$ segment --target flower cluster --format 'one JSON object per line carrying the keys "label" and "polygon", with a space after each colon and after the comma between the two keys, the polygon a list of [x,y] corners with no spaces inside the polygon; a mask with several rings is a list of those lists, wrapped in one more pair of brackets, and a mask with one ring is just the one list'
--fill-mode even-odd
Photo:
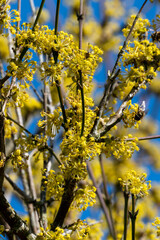
{"label": "flower cluster", "polygon": [[30,86],[26,83],[29,82],[31,82],[33,79],[33,75],[35,74],[36,68],[36,61],[31,60],[32,56],[32,53],[28,51],[24,58],[23,62],[19,61],[19,56],[21,55],[17,54],[14,59],[11,58],[7,60],[9,64],[7,68],[7,75],[10,76],[16,76],[18,80],[20,80],[25,83],[25,87],[27,88]]}
{"label": "flower cluster", "polygon": [[[147,32],[150,25],[150,23],[148,19],[146,19],[138,18],[134,27],[131,34],[133,38],[141,40],[145,37],[145,33]],[[130,30],[134,20],[136,16],[137,15],[131,15],[129,21],[128,19],[128,24],[126,28],[123,29],[123,33],[126,38]]]}
{"label": "flower cluster", "polygon": [[47,187],[47,199],[51,199],[49,198],[54,197],[55,200],[59,200],[62,195],[63,195],[64,189],[64,185],[65,181],[64,180],[64,176],[60,173],[55,173],[55,171],[51,170],[50,169],[48,176],[46,177],[44,176],[45,179],[44,180],[46,179],[47,180],[43,183],[45,183]]}
{"label": "flower cluster", "polygon": [[72,240],[76,239],[77,240],[88,239],[88,235],[91,230],[89,225],[85,222],[81,220],[77,220],[69,229],[64,229],[59,227],[58,226],[54,232],[49,230],[50,229],[43,230],[45,229],[41,228],[41,232],[37,235],[36,240]]}
{"label": "flower cluster", "polygon": [[132,104],[131,101],[131,99],[128,103],[127,109],[126,107],[123,112],[123,116],[122,118],[125,125],[123,125],[127,128],[132,128],[130,127],[134,126],[134,128],[138,128],[140,121],[136,121],[136,116],[138,113],[139,105],[137,104]]}
{"label": "flower cluster", "polygon": [[10,30],[14,27],[11,26],[11,23],[16,23],[14,22],[20,21],[19,12],[15,10],[11,10],[11,12],[9,12],[10,8],[9,3],[9,1],[5,0],[1,0],[0,3],[0,25],[2,26],[2,30],[4,28],[9,28]]}
{"label": "flower cluster", "polygon": [[70,234],[65,234],[65,230],[59,227],[57,227],[55,232],[51,231],[47,229],[46,230],[42,228],[41,227],[41,232],[37,235],[36,240],[70,240]]}
{"label": "flower cluster", "polygon": [[96,188],[94,187],[89,185],[85,185],[85,187],[83,188],[78,188],[75,193],[75,196],[74,201],[72,205],[72,207],[78,209],[80,211],[84,211],[89,206],[93,206],[96,202],[95,197],[96,199],[96,192],[95,194]]}
{"label": "flower cluster", "polygon": [[22,136],[15,141],[16,145],[16,146],[20,146],[22,148],[22,152],[25,147],[25,151],[28,152],[36,148],[37,148],[38,151],[42,151],[46,148],[45,147],[47,140],[47,136],[43,136],[43,134],[32,136],[27,136],[23,133],[22,132]]}
{"label": "flower cluster", "polygon": [[131,170],[125,174],[124,178],[119,178],[118,180],[120,184],[122,187],[123,191],[127,191],[125,192],[132,194],[136,197],[142,197],[146,195],[148,195],[148,191],[151,187],[151,181],[146,181],[147,174],[145,173],[144,173],[141,175],[140,175],[133,170]]}
{"label": "flower cluster", "polygon": [[151,224],[156,227],[157,231],[157,236],[160,236],[160,218],[158,217],[156,217],[154,223]]}
{"label": "flower cluster", "polygon": [[11,120],[7,119],[5,119],[5,138],[11,138],[12,134],[13,134],[17,133],[17,129],[14,124],[13,124]]}
{"label": "flower cluster", "polygon": [[[61,30],[56,37],[54,30],[50,30],[47,26],[36,26],[34,33],[28,24],[24,24],[23,28],[20,32],[16,34],[16,41],[17,45],[30,48],[40,54],[46,54],[50,57],[48,62],[42,62],[40,68],[41,78],[43,79],[47,77],[52,81],[55,80],[61,80],[62,70],[65,70],[69,76],[78,75],[79,77],[79,70],[81,70],[83,74],[83,81],[89,78],[88,77],[92,79],[95,70],[99,62],[103,60],[98,56],[102,54],[102,52],[98,47],[88,44],[89,54],[87,51],[78,49],[76,45],[73,40],[73,36],[69,35]],[[56,60],[55,54],[59,58]]]}
{"label": "flower cluster", "polygon": [[126,141],[126,139],[132,135],[129,134],[128,136],[115,139],[112,139],[112,137],[106,141],[105,146],[103,146],[103,151],[105,154],[107,158],[112,156],[113,155],[116,159],[120,159],[124,161],[132,157],[132,153],[133,155],[134,151],[138,151],[139,149],[137,145],[137,141],[135,138],[135,141]]}
{"label": "flower cluster", "polygon": [[42,120],[40,119],[38,123],[38,127],[44,128],[47,124],[47,127],[46,134],[51,137],[54,137],[56,135],[55,131],[55,127],[58,133],[59,131],[59,130],[62,124],[63,120],[62,116],[59,114],[61,114],[61,110],[62,109],[58,108],[56,109],[55,109],[53,113],[49,113],[41,112],[41,116],[43,117],[46,116],[47,118],[47,120]]}
{"label": "flower cluster", "polygon": [[11,153],[10,160],[13,166],[14,171],[16,171],[20,168],[25,168],[26,166],[26,162],[24,161],[28,159],[26,158],[25,158],[24,154],[21,149],[16,149],[15,151]]}

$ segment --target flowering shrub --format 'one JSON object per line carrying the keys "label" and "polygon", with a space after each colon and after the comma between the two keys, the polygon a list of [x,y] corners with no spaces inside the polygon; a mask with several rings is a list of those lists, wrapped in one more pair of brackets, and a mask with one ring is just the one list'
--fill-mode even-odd
{"label": "flowering shrub", "polygon": [[[129,17],[122,31],[124,40],[120,47],[114,64],[112,58],[113,69],[108,71],[103,93],[96,98],[94,91],[97,87],[95,81],[97,77],[96,70],[100,71],[99,66],[110,66],[109,52],[118,50],[118,46],[122,40],[120,36],[121,32],[121,18],[127,13],[121,0],[105,0],[104,5],[102,22],[96,22],[91,6],[81,0],[66,2],[71,9],[71,14],[64,25],[67,30],[59,30],[59,13],[60,1],[57,0],[54,29],[42,24],[49,20],[49,11],[43,8],[46,1],[42,0],[37,10],[34,5],[34,0],[30,1],[32,12],[31,23],[20,21],[21,5],[18,0],[18,11],[11,8],[13,1],[0,0],[0,22],[1,26],[0,47],[0,194],[1,198],[0,211],[0,235],[6,235],[9,239],[42,240],[89,239],[98,240],[103,238],[103,233],[107,235],[108,240],[133,239],[141,239],[150,240],[159,238],[159,220],[158,216],[159,188],[151,188],[151,181],[147,180],[144,168],[147,160],[151,166],[159,167],[159,148],[155,145],[151,149],[151,143],[145,144],[143,140],[160,138],[153,135],[156,128],[149,119],[146,125],[144,119],[146,115],[145,100],[138,102],[138,93],[146,90],[148,95],[153,92],[159,97],[158,76],[160,68],[160,52],[159,47],[160,35],[158,31],[160,19],[159,14],[151,21],[140,16],[147,1],[145,0],[138,13]],[[27,209],[27,216],[22,216],[14,210],[7,198],[8,191],[16,191],[17,196]],[[99,218],[82,220],[81,213],[89,209],[98,209]],[[18,182],[22,184],[23,188],[19,187]]]}

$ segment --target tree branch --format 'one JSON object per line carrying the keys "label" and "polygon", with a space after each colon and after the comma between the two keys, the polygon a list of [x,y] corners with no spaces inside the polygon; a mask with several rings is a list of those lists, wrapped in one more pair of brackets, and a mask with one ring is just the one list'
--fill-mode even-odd
{"label": "tree branch", "polygon": [[9,225],[14,233],[15,234],[22,240],[35,240],[36,238],[36,236],[32,233],[30,232],[29,228],[23,220],[19,217],[14,209],[13,209],[4,196],[2,192],[0,192],[0,197],[1,201],[0,208],[0,213],[1,215],[4,219]]}
{"label": "tree branch", "polygon": [[109,231],[114,240],[116,240],[116,235],[115,231],[114,226],[112,223],[108,208],[107,208],[101,193],[100,189],[97,185],[96,181],[93,174],[89,163],[88,164],[88,172],[90,177],[92,181],[94,186],[95,186],[97,195],[98,198],[104,213],[106,220],[108,224]]}
{"label": "tree branch", "polygon": [[144,7],[147,1],[148,0],[145,0],[142,6],[138,12],[134,20],[130,30],[125,40],[122,48],[118,54],[117,57],[115,64],[111,73],[112,74],[108,74],[108,77],[107,82],[105,85],[104,93],[102,98],[99,104],[98,109],[97,116],[94,123],[93,127],[91,131],[91,135],[94,136],[98,135],[97,134],[97,131],[100,119],[104,110],[104,107],[108,104],[109,98],[114,89],[115,84],[115,80],[118,75],[120,71],[121,70],[118,70],[116,71],[119,61],[121,57],[122,56],[132,32],[142,10]]}
{"label": "tree branch", "polygon": [[134,86],[131,90],[130,92],[124,100],[123,102],[117,111],[114,116],[110,117],[110,118],[106,124],[105,124],[104,128],[100,129],[100,130],[97,135],[98,137],[102,137],[103,136],[114,126],[119,122],[121,121],[123,113],[123,111],[126,107],[129,100],[130,100],[134,97],[141,87],[142,86],[146,83],[146,81],[145,79],[142,83],[137,86]]}
{"label": "tree branch", "polygon": [[64,220],[67,214],[72,202],[74,198],[74,191],[77,181],[77,180],[71,178],[67,180],[66,178],[65,182],[64,191],[61,202],[60,206],[58,210],[58,212],[55,218],[53,223],[51,225],[51,230],[54,231],[55,231],[56,227],[62,227]]}

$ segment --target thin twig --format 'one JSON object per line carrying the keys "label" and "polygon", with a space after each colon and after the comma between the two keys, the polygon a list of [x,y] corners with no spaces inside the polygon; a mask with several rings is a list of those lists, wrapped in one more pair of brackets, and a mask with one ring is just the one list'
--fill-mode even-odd
{"label": "thin twig", "polygon": [[124,227],[123,240],[127,240],[127,232],[128,218],[128,207],[129,193],[128,194],[125,190],[124,192],[125,205],[124,208]]}
{"label": "thin twig", "polygon": [[110,118],[107,123],[106,123],[104,128],[100,129],[99,133],[98,131],[98,136],[101,137],[105,135],[109,130],[119,122],[120,122],[123,114],[123,110],[125,109],[127,105],[129,100],[130,100],[134,97],[141,87],[143,85],[147,82],[146,81],[145,79],[142,83],[137,86],[134,86],[131,90],[130,92],[124,100],[123,102],[117,111],[114,116],[110,117]]}
{"label": "thin twig", "polygon": [[[159,139],[160,137],[160,135],[153,135],[151,136],[142,137],[138,137],[128,138],[124,139],[124,141],[138,141],[136,140],[140,141],[147,140]],[[115,140],[120,141],[122,140],[118,137],[112,137],[110,138],[101,138],[96,141],[99,142],[109,142],[113,140],[114,141]]]}
{"label": "thin twig", "polygon": [[115,232],[114,225],[112,225],[112,223],[108,209],[106,206],[106,205],[103,198],[100,190],[99,187],[98,187],[92,171],[90,166],[88,162],[88,172],[90,177],[93,182],[93,184],[96,188],[97,196],[99,200],[105,216],[106,220],[108,224],[109,231],[114,240],[116,240],[116,236]]}
{"label": "thin twig", "polygon": [[113,93],[113,91],[115,84],[115,80],[118,75],[120,71],[119,69],[117,70],[116,70],[120,59],[123,54],[124,51],[126,47],[128,41],[135,25],[139,17],[139,16],[147,1],[148,0],[145,0],[142,6],[138,12],[134,20],[130,30],[125,40],[122,48],[118,54],[117,57],[115,64],[111,73],[112,74],[108,74],[108,77],[107,82],[105,85],[104,93],[102,98],[99,104],[98,109],[97,116],[94,123],[93,127],[91,131],[91,135],[95,136],[97,135],[97,131],[99,123],[101,117],[105,106],[106,106],[109,99],[109,97],[111,94],[111,89]]}
{"label": "thin twig", "polygon": [[[46,192],[47,188],[45,182],[45,178],[47,177],[48,173],[48,160],[49,160],[47,156],[45,150],[43,153],[43,169],[47,171],[42,172],[44,173],[43,174],[41,181],[41,189],[40,196],[41,200],[43,203],[40,208],[40,219],[43,225],[43,228],[46,229],[47,227],[47,218],[46,214],[47,210],[47,206],[45,202],[46,200]],[[46,81],[44,81],[44,89],[43,100],[44,110],[46,113],[48,109],[47,108],[48,99],[47,94],[47,90]],[[47,125],[46,123],[44,130],[44,136],[46,136],[47,129]],[[46,121],[47,121],[47,117],[45,114],[44,119]]]}
{"label": "thin twig", "polygon": [[[29,177],[31,174],[27,176],[27,171],[29,171],[27,162],[25,157],[24,156],[24,161],[26,164],[27,170],[22,168],[20,168],[20,174],[24,189],[25,193],[29,196],[31,196],[31,188],[30,190],[31,182],[30,184],[31,180]],[[36,221],[34,207],[32,203],[26,203],[29,215],[30,223],[32,231],[36,234],[37,234],[38,226],[38,222]],[[16,106],[16,110],[18,121],[23,127],[24,124],[22,115],[21,110],[20,108]],[[25,145],[23,150],[25,155],[26,150],[26,146]],[[23,131],[20,135],[22,138],[24,135]]]}
{"label": "thin twig", "polygon": [[27,195],[27,194],[16,185],[8,175],[9,174],[5,174],[5,177],[8,182],[9,182],[12,187],[24,200],[28,202],[33,201],[33,199]]}
{"label": "thin twig", "polygon": [[[41,3],[41,4],[38,11],[36,18],[32,27],[32,28],[33,33],[38,22],[43,8],[45,1],[46,0],[42,0]],[[22,61],[22,60],[24,56],[28,50],[29,48],[28,47],[24,47],[19,57],[19,62]]]}
{"label": "thin twig", "polygon": [[34,134],[33,134],[29,131],[23,126],[15,120],[8,115],[4,117],[10,120],[20,127],[21,128],[26,132],[32,136],[33,138],[34,136]]}
{"label": "thin twig", "polygon": [[145,0],[137,14],[135,18],[128,34],[120,51],[118,54],[117,59],[114,66],[112,72],[111,71],[111,76],[112,78],[115,74],[118,64],[119,61],[121,57],[122,56],[125,49],[128,41],[130,37],[136,23],[144,7],[148,0]]}
{"label": "thin twig", "polygon": [[31,9],[34,16],[36,12],[35,4],[34,6],[34,1],[33,0],[29,0]]}
{"label": "thin twig", "polygon": [[[40,151],[44,151],[42,150],[47,149],[54,157],[58,163],[59,164],[61,165],[62,164],[60,160],[58,158],[54,152],[52,148],[47,145],[46,145],[42,147],[39,147],[38,150]],[[36,140],[34,139],[36,135],[33,134],[24,127],[21,125],[16,121],[10,117],[8,116],[6,116],[6,118],[11,120],[12,121],[16,124],[26,132],[31,135],[31,136],[34,140],[36,143]]]}
{"label": "thin twig", "polygon": [[[21,19],[21,0],[18,0],[18,8],[19,16]],[[20,19],[17,23],[18,30],[20,27]]]}
{"label": "thin twig", "polygon": [[80,0],[80,6],[78,18],[79,26],[79,49],[82,49],[82,40],[83,26],[83,16],[84,18],[83,11],[83,0]]}
{"label": "thin twig", "polygon": [[112,213],[111,205],[111,201],[107,188],[106,179],[104,171],[103,162],[102,156],[100,153],[99,159],[101,170],[102,176],[103,186],[104,192],[106,199],[106,201],[105,202],[108,208],[110,217],[112,224],[113,227],[114,225],[114,223]]}
{"label": "thin twig", "polygon": [[104,173],[103,161],[101,153],[99,156],[99,160],[101,169],[102,176],[103,186],[104,192],[107,202],[111,203],[110,202],[110,199],[107,188],[106,180],[105,171]]}
{"label": "thin twig", "polygon": [[159,139],[160,137],[160,135],[154,135],[150,136],[142,137],[128,138],[124,140],[127,141],[136,141],[134,140],[138,139],[138,141],[149,140],[155,139]]}
{"label": "thin twig", "polygon": [[[67,122],[67,121],[64,105],[63,101],[62,92],[60,84],[61,83],[57,80],[55,80],[57,90],[59,98],[61,108],[63,117],[64,127],[65,131],[67,131],[66,127],[65,126]],[[58,33],[58,28],[59,16],[60,4],[60,0],[57,0],[56,12],[55,21],[55,34],[57,37]],[[56,65],[58,61],[58,52],[53,50],[52,50],[55,63]]]}
{"label": "thin twig", "polygon": [[57,0],[56,12],[55,23],[55,35],[59,34],[58,33],[58,26],[59,18],[60,4],[60,0]]}
{"label": "thin twig", "polygon": [[37,90],[32,83],[31,86],[32,87],[34,92],[42,104],[43,104],[43,99],[40,95]]}
{"label": "thin twig", "polygon": [[[84,91],[82,77],[82,72],[83,71],[79,70],[79,81],[77,81],[78,87],[77,85],[77,89],[80,89],[81,94],[82,106],[82,123],[81,132],[81,136],[83,136],[84,129],[85,125],[85,106]],[[82,49],[82,41],[83,25],[83,16],[84,18],[83,11],[83,0],[80,0],[80,6],[78,18],[79,26],[79,49]]]}

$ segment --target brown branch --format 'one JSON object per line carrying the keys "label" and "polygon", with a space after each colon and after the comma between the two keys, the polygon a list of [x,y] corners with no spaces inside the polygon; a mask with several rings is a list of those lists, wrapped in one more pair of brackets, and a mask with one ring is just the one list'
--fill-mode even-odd
{"label": "brown branch", "polygon": [[[137,137],[122,139],[125,141],[137,141],[135,140],[141,141],[148,140],[159,139],[160,137],[160,135],[154,135],[150,136],[142,137]],[[120,141],[122,140],[118,137],[113,137],[109,138],[101,138],[96,141],[97,142],[109,142],[113,140],[114,141]]]}
{"label": "brown branch", "polygon": [[0,208],[0,213],[4,220],[8,223],[12,230],[14,234],[18,236],[21,240],[26,240],[30,239],[31,240],[35,240],[36,238],[36,236],[32,233],[30,231],[28,226],[27,226],[25,221],[24,221],[18,216],[16,212],[11,206],[8,202],[6,198],[4,196],[2,192],[0,192],[0,197],[1,201]]}
{"label": "brown branch", "polygon": [[122,56],[125,49],[128,41],[130,37],[136,23],[144,7],[148,0],[145,0],[137,14],[135,18],[128,34],[120,51],[118,54],[117,59],[114,66],[112,71],[111,76],[112,77],[114,76],[118,65],[118,63],[121,57]]}
{"label": "brown branch", "polygon": [[5,146],[4,131],[4,116],[2,112],[0,112],[0,164],[1,162],[0,171],[0,191],[2,191],[2,189],[4,178],[4,170],[6,158],[5,150]]}
{"label": "brown branch", "polygon": [[30,197],[22,190],[17,186],[7,174],[5,174],[5,178],[10,184],[15,191],[23,198],[25,202],[33,202],[34,200]]}
{"label": "brown branch", "polygon": [[116,235],[115,231],[114,226],[111,219],[108,208],[107,207],[103,198],[99,187],[98,187],[95,179],[91,168],[89,162],[88,165],[88,172],[90,177],[92,181],[94,186],[95,186],[96,190],[97,196],[101,205],[103,211],[107,222],[108,224],[109,231],[114,240],[116,240]]}
{"label": "brown branch", "polygon": [[61,227],[62,227],[65,218],[71,205],[74,198],[74,191],[77,181],[77,180],[71,178],[67,180],[66,178],[65,182],[64,191],[61,202],[58,212],[55,218],[53,223],[51,225],[51,230],[54,231],[58,226]]}
{"label": "brown branch", "polygon": [[121,70],[118,70],[116,71],[119,61],[121,57],[122,56],[132,32],[142,10],[144,7],[147,1],[148,0],[145,0],[142,6],[138,12],[134,20],[130,30],[125,40],[122,48],[118,54],[117,57],[115,64],[111,73],[112,74],[108,74],[108,77],[107,82],[105,85],[104,93],[102,98],[100,102],[98,107],[97,118],[96,118],[92,129],[90,134],[93,136],[95,136],[97,135],[97,131],[100,119],[104,110],[104,107],[107,106],[108,102],[112,92],[113,92],[115,85],[115,80],[118,75],[120,71]]}
{"label": "brown branch", "polygon": [[100,130],[97,135],[98,138],[103,136],[114,126],[119,122],[121,121],[123,113],[123,111],[126,107],[128,103],[128,101],[132,99],[134,97],[141,87],[142,86],[146,83],[145,79],[142,83],[137,86],[134,86],[131,90],[130,92],[124,100],[123,102],[117,111],[114,116],[110,117],[110,118],[106,124],[105,124],[104,128],[100,129]]}
{"label": "brown branch", "polygon": [[[30,177],[32,173],[27,174],[31,169],[28,168],[28,164],[26,160],[26,158],[24,158],[24,160],[26,164],[27,168],[25,169],[20,169],[20,173],[24,189],[25,193],[29,196],[31,196],[31,190],[30,188],[32,179],[30,179]],[[38,219],[36,218],[37,214],[36,209],[35,211],[33,204],[31,203],[27,203],[26,201],[26,203],[28,210],[30,222],[31,229],[34,234],[38,234],[37,233],[39,226]],[[22,110],[18,107],[16,107],[16,111],[18,119],[18,121],[23,127],[23,119],[21,111]],[[22,138],[24,134],[24,133],[22,131],[21,136]],[[26,147],[25,146],[24,149],[24,153],[26,149]]]}
{"label": "brown branch", "polygon": [[[43,153],[43,169],[47,171],[44,171],[42,176],[41,183],[41,189],[40,196],[41,200],[43,203],[40,207],[40,219],[45,230],[47,227],[47,218],[46,214],[47,210],[46,199],[46,193],[47,187],[45,183],[45,178],[46,178],[48,174],[48,170],[49,158],[47,156],[45,150]],[[43,103],[44,111],[47,112],[48,108],[47,109],[48,99],[48,95],[47,90],[46,81],[44,81],[44,86]],[[44,130],[44,135],[46,135],[47,128],[47,124],[46,123]],[[44,119],[46,121],[47,121],[47,117],[45,114]]]}

